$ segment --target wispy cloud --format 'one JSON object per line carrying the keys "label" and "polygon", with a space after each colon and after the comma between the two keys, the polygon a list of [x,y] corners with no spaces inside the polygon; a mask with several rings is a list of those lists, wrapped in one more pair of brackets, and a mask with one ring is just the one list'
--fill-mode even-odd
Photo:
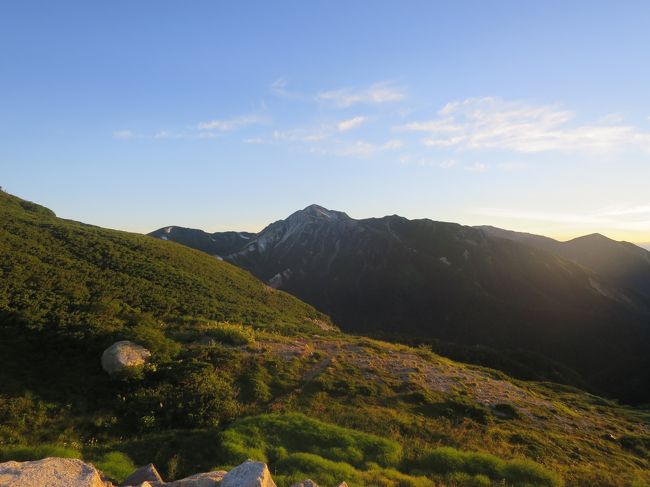
{"label": "wispy cloud", "polygon": [[135,133],[130,130],[120,130],[112,132],[113,138],[123,140],[136,138],[141,139],[153,139],[157,140],[180,139],[190,140],[207,139],[213,139],[221,137],[227,132],[234,131],[249,126],[259,124],[264,124],[269,122],[269,118],[255,114],[251,114],[228,119],[217,119],[201,122],[190,126],[186,126],[180,130],[174,130],[162,129],[155,132],[143,133]]}
{"label": "wispy cloud", "polygon": [[277,96],[284,97],[292,97],[293,94],[287,90],[288,83],[286,79],[281,77],[277,79],[271,84],[270,89],[273,94]]}
{"label": "wispy cloud", "polygon": [[[354,117],[334,122],[323,123],[315,126],[299,127],[283,130],[278,130],[274,131],[270,141],[308,142],[319,142],[339,134],[345,133],[356,129],[367,122],[368,118],[364,116],[356,116]],[[258,142],[264,140],[257,138]]]}
{"label": "wispy cloud", "polygon": [[286,99],[290,100],[301,101],[313,101],[315,96],[303,93],[289,89],[289,84],[286,78],[280,77],[273,82],[270,86],[270,90],[273,95],[277,97]]}
{"label": "wispy cloud", "polygon": [[200,130],[206,130],[229,131],[252,125],[267,123],[269,119],[258,115],[252,114],[254,115],[247,115],[229,119],[216,119],[198,123],[197,128]]}
{"label": "wispy cloud", "polygon": [[342,157],[368,158],[382,152],[400,149],[403,145],[402,140],[393,139],[381,144],[372,143],[362,140],[358,140],[350,142],[340,142],[330,149],[330,148],[323,150],[323,153],[330,153]]}
{"label": "wispy cloud", "polygon": [[187,138],[187,134],[182,133],[178,133],[166,130],[161,130],[154,134],[153,137],[155,139],[176,139]]}
{"label": "wispy cloud", "polygon": [[372,85],[366,88],[344,88],[336,90],[319,92],[316,98],[320,101],[331,103],[338,107],[345,108],[358,104],[380,104],[390,102],[396,102],[405,99],[406,95],[404,90],[388,82],[380,82]]}
{"label": "wispy cloud", "polygon": [[358,127],[367,121],[367,118],[362,116],[357,116],[350,119],[344,120],[337,123],[337,129],[341,132],[345,132],[354,129]]}
{"label": "wispy cloud", "polygon": [[300,128],[295,128],[284,130],[277,130],[273,132],[272,137],[270,141],[305,142],[314,142],[321,141],[329,137],[332,133],[331,129],[323,126],[318,127]]}
{"label": "wispy cloud", "polygon": [[473,213],[485,216],[562,224],[566,224],[576,228],[592,227],[634,231],[650,231],[650,205],[628,206],[623,205],[613,208],[606,208],[584,213],[568,212],[529,211],[515,209],[493,208],[488,207],[475,209]]}
{"label": "wispy cloud", "polygon": [[630,147],[650,152],[650,133],[622,123],[622,118],[617,114],[611,114],[593,123],[575,123],[576,115],[572,111],[566,110],[557,105],[536,105],[524,102],[510,101],[492,97],[468,99],[449,103],[439,111],[435,119],[411,122],[396,128],[403,131],[422,132],[426,135],[422,142],[427,146],[472,150],[497,149],[526,153],[553,151],[573,152],[577,151],[590,152],[610,151]]}
{"label": "wispy cloud", "polygon": [[132,131],[128,130],[117,130],[112,133],[113,138],[118,139],[122,139],[122,140],[126,139],[130,139],[135,137],[135,135]]}
{"label": "wispy cloud", "polygon": [[340,157],[350,157],[360,159],[366,159],[377,155],[382,152],[398,150],[404,145],[403,141],[396,139],[392,139],[380,144],[363,140],[346,141],[344,140],[337,140],[327,144],[315,146],[310,149],[310,152],[322,155],[328,155]]}

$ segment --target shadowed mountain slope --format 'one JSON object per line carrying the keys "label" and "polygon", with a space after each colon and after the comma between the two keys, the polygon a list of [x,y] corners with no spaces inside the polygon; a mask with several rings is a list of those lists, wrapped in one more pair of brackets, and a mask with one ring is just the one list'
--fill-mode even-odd
{"label": "shadowed mountain slope", "polygon": [[[548,250],[510,239],[500,238],[483,229],[424,219],[411,221],[398,216],[357,220],[343,213],[312,205],[270,225],[256,235],[249,237],[239,251],[217,253],[225,260],[248,270],[271,285],[295,295],[331,316],[344,330],[422,339],[439,339],[468,346],[483,345],[502,350],[522,350],[540,355],[578,371],[593,386],[630,400],[647,399],[638,387],[638,380],[647,381],[648,372],[639,369],[650,341],[648,301],[644,296]],[[173,226],[166,237],[190,245],[186,230],[178,235]]]}
{"label": "shadowed mountain slope", "polygon": [[521,242],[549,251],[566,259],[579,264],[593,271],[602,277],[622,288],[626,288],[650,299],[650,252],[645,249],[628,242],[613,240],[597,233],[580,237],[564,242],[533,234],[510,231],[488,226],[479,227],[492,235]]}

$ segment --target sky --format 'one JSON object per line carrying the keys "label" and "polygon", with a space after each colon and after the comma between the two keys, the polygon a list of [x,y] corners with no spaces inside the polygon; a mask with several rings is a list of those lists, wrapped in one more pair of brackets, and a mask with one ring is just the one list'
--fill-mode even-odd
{"label": "sky", "polygon": [[474,225],[487,224],[564,239],[596,232],[621,240],[650,243],[650,22],[650,2],[644,1],[342,1],[110,1],[20,1],[0,3],[0,185],[11,193],[50,207],[60,216],[108,227],[144,233],[169,224],[210,230],[256,230],[314,202],[359,218],[394,214]]}

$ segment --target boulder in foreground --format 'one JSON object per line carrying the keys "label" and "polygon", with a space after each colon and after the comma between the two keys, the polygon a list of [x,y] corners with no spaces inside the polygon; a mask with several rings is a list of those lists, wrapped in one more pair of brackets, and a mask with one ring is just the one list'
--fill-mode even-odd
{"label": "boulder in foreground", "polygon": [[220,487],[277,487],[273,480],[266,464],[262,462],[255,462],[250,460],[241,464],[226,474],[221,482]]}
{"label": "boulder in foreground", "polygon": [[165,487],[217,487],[221,485],[221,482],[227,473],[226,471],[211,471],[213,472],[200,473],[166,484]]}
{"label": "boulder in foreground", "polygon": [[91,465],[86,464],[77,459],[57,458],[47,458],[37,461],[16,462],[12,461],[0,464],[0,486],[25,487],[107,487],[112,485],[102,480],[98,471]]}

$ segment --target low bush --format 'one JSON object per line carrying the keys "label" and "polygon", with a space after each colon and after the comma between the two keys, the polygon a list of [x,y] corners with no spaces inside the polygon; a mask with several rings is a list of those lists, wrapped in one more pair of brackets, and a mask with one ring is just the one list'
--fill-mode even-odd
{"label": "low bush", "polygon": [[629,451],[641,456],[648,456],[648,452],[650,452],[650,436],[634,435],[623,435],[619,440],[622,447]]}
{"label": "low bush", "polygon": [[214,323],[209,323],[205,332],[205,335],[210,338],[220,342],[236,346],[242,346],[254,343],[255,339],[254,331],[251,327],[239,324],[235,324],[227,322],[216,322]]}
{"label": "low bush", "polygon": [[98,469],[111,479],[120,483],[128,477],[136,468],[133,462],[125,453],[114,451],[105,454],[97,460],[92,462],[96,467]]}
{"label": "low bush", "polygon": [[264,403],[268,402],[272,397],[272,393],[269,384],[272,380],[268,371],[257,362],[252,361],[246,364],[246,371],[241,378],[241,384],[240,391],[243,400],[249,403],[256,403],[254,402]]}
{"label": "low bush", "polygon": [[176,364],[150,378],[148,386],[136,388],[116,403],[121,427],[126,431],[150,432],[154,430],[177,428],[194,428],[217,427],[223,422],[230,421],[236,417],[240,409],[240,405],[236,399],[237,391],[230,376],[214,369],[211,364],[190,360]]}
{"label": "low bush", "polygon": [[519,413],[515,407],[510,404],[506,403],[496,404],[493,408],[495,416],[502,419],[519,419],[520,417]]}
{"label": "low bush", "polygon": [[504,463],[502,471],[502,475],[506,480],[514,485],[530,485],[550,487],[555,487],[561,485],[561,480],[559,476],[554,473],[547,470],[540,465],[530,460],[524,459],[515,459]]}
{"label": "low bush", "polygon": [[281,475],[290,476],[294,478],[310,478],[320,485],[337,485],[343,481],[352,485],[360,482],[360,474],[356,469],[347,463],[329,460],[317,455],[309,453],[294,453],[278,461],[274,466],[277,472]]}
{"label": "low bush", "polygon": [[445,485],[449,487],[493,487],[493,482],[486,475],[475,475],[473,476],[467,473],[461,472],[454,472],[454,473],[447,475],[445,479]]}
{"label": "low bush", "polygon": [[174,358],[181,350],[181,346],[176,342],[167,337],[156,322],[151,318],[143,321],[131,328],[126,333],[126,338],[143,346],[152,352],[153,359],[159,362],[168,362]]}
{"label": "low bush", "polygon": [[402,450],[400,445],[390,440],[316,420],[300,414],[268,414],[244,418],[236,423],[222,434],[222,447],[224,456],[229,464],[237,464],[249,458],[267,461],[272,450],[283,447],[289,453],[311,453],[335,462],[343,461],[358,467],[367,462],[374,462],[384,467],[397,465],[401,458]]}
{"label": "low bush", "polygon": [[[496,482],[504,482],[508,485],[532,487],[558,487],[562,485],[560,477],[542,466],[529,460],[517,459],[507,461],[483,452],[467,452],[448,447],[443,447],[426,452],[415,462],[418,470],[445,475],[448,480],[458,483],[457,478],[469,478],[484,477]],[[477,482],[484,482],[484,480],[473,480]],[[458,485],[466,485],[462,483]]]}
{"label": "low bush", "polygon": [[362,473],[363,483],[364,486],[370,485],[380,487],[435,487],[436,484],[431,480],[423,476],[410,476],[398,471],[394,469],[371,469],[370,471]]}

